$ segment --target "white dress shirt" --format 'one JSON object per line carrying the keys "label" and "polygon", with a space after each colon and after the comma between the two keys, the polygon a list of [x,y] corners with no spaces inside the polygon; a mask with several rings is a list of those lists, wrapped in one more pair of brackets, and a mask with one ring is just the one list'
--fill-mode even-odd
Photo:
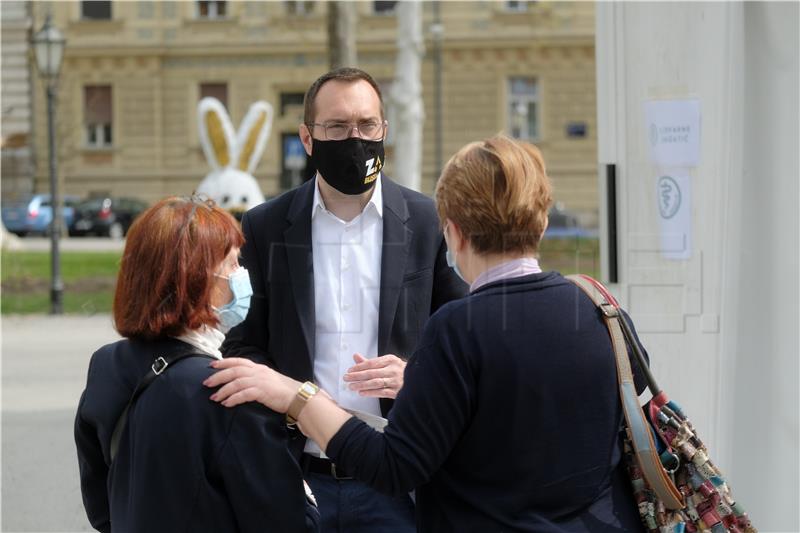
{"label": "white dress shirt", "polygon": [[[379,399],[359,396],[358,392],[349,390],[343,376],[354,363],[353,354],[358,353],[367,358],[378,357],[378,327],[383,227],[382,175],[378,177],[370,200],[359,215],[349,222],[343,221],[327,210],[316,182],[312,210],[312,249],[314,282],[315,330],[314,381],[342,407],[381,416]],[[309,438],[305,451],[314,455],[324,455]]]}

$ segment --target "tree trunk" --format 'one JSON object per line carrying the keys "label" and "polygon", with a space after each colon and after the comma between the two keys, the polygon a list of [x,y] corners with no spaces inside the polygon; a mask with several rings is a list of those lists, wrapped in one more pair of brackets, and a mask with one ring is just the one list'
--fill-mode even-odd
{"label": "tree trunk", "polygon": [[328,3],[328,27],[330,62],[330,68],[334,69],[342,67],[357,67],[356,35],[357,31],[356,24],[356,3],[352,1],[344,1],[333,1]]}
{"label": "tree trunk", "polygon": [[398,21],[397,40],[398,52],[396,66],[395,79],[391,90],[390,101],[393,108],[394,123],[390,125],[394,132],[396,158],[391,162],[394,169],[392,179],[414,190],[421,190],[422,132],[424,115],[421,84],[421,61],[425,50],[422,35],[421,2],[413,1],[397,2],[396,8]]}

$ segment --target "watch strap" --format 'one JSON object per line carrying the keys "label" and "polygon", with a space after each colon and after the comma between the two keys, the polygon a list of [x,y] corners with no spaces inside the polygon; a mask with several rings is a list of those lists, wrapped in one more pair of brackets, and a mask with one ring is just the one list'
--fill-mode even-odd
{"label": "watch strap", "polygon": [[296,394],[292,400],[287,410],[286,417],[287,424],[292,425],[296,424],[301,412],[305,407],[308,401],[319,391],[319,387],[310,381],[306,381],[299,388]]}

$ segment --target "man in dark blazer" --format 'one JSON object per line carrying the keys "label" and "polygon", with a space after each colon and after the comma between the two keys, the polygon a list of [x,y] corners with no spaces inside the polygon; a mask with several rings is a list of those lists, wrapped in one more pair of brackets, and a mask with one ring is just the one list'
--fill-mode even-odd
{"label": "man in dark blazer", "polygon": [[[413,353],[427,318],[440,306],[467,293],[467,287],[446,264],[445,247],[432,199],[395,184],[380,173],[384,163],[383,140],[387,129],[379,87],[366,72],[346,67],[325,74],[312,84],[306,95],[304,121],[299,134],[317,174],[301,186],[247,212],[241,221],[247,244],[242,249],[242,263],[249,271],[254,292],[246,322],[229,332],[222,351],[226,356],[248,356],[300,381],[314,381],[344,407],[385,417],[402,385],[406,358]],[[376,492],[337,469],[316,446],[297,432],[291,446],[299,458],[319,502],[323,531],[416,531],[410,498],[393,498]]]}

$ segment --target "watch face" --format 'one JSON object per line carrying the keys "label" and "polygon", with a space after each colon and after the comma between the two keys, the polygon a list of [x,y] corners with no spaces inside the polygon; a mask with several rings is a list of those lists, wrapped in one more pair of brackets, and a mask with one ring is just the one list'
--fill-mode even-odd
{"label": "watch face", "polygon": [[318,389],[315,385],[309,382],[306,382],[302,384],[301,389],[306,395],[311,395],[315,394]]}

